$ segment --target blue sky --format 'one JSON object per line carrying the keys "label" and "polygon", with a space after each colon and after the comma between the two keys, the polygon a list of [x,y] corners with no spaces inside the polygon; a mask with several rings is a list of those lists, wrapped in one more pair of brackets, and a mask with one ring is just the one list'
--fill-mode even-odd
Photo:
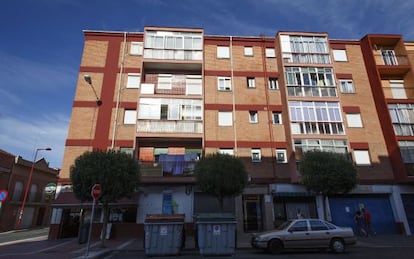
{"label": "blue sky", "polygon": [[203,28],[208,35],[256,36],[263,34],[273,36],[279,31],[298,31],[327,32],[330,38],[339,39],[359,39],[369,33],[381,33],[402,34],[406,41],[414,41],[414,1],[406,0],[164,0],[1,0],[0,8],[0,149],[30,160],[33,158],[35,148],[52,147],[52,151],[39,153],[38,158],[45,157],[52,167],[61,167],[65,140],[66,138],[83,46],[83,30],[96,30],[142,32],[144,26],[190,27]]}

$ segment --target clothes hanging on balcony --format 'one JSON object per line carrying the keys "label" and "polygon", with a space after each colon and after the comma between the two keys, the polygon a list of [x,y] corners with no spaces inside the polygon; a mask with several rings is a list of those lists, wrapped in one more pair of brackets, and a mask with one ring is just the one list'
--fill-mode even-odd
{"label": "clothes hanging on balcony", "polygon": [[160,154],[159,159],[159,163],[161,164],[163,172],[165,173],[169,173],[175,175],[180,175],[185,173],[183,172],[189,172],[193,170],[195,166],[195,162],[193,162],[197,160],[197,154],[176,155]]}

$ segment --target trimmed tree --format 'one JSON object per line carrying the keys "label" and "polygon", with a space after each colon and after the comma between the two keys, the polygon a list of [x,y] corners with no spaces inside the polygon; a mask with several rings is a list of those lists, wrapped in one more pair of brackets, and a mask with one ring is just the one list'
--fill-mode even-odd
{"label": "trimmed tree", "polygon": [[[77,158],[70,169],[70,174],[73,190],[77,198],[83,202],[94,200],[91,196],[91,189],[94,184],[100,184],[102,189],[102,194],[99,200],[103,205],[104,219],[102,232],[104,237],[106,236],[106,230],[109,214],[108,205],[132,194],[140,181],[140,175],[138,163],[129,155],[125,153],[117,151],[110,150],[108,151],[100,151],[86,152]],[[105,238],[102,239],[102,246],[105,247]]]}
{"label": "trimmed tree", "polygon": [[223,202],[226,197],[234,197],[242,193],[248,182],[248,174],[242,162],[239,158],[226,154],[214,153],[216,154],[209,154],[200,159],[200,160],[196,165],[194,171],[197,183],[199,187],[202,191],[215,197],[219,202],[221,210],[223,210]]}
{"label": "trimmed tree", "polygon": [[[357,184],[357,171],[352,161],[347,160],[343,154],[336,153],[317,150],[312,150],[305,153],[303,159],[300,164],[300,170],[302,177],[302,183],[309,191],[313,191],[323,196],[323,201],[325,204],[325,198],[329,195],[347,193],[351,191]],[[324,213],[326,213],[325,205],[324,207]]]}

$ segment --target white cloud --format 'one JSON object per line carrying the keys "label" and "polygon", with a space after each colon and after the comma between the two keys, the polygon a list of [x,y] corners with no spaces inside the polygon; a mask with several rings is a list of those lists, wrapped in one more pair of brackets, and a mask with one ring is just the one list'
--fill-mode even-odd
{"label": "white cloud", "polygon": [[47,115],[41,115],[30,119],[22,120],[18,118],[0,116],[0,148],[15,155],[19,155],[28,160],[34,159],[33,158],[35,148],[52,147],[52,151],[39,153],[38,158],[44,157],[49,162],[51,167],[61,167],[64,147],[69,121],[69,117],[61,114],[51,114]]}

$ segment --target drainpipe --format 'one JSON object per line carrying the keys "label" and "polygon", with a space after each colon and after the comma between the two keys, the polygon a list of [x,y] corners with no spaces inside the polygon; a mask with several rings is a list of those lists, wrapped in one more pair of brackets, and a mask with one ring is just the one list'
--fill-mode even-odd
{"label": "drainpipe", "polygon": [[232,43],[232,36],[230,36],[230,55],[231,75],[231,81],[232,93],[233,117],[233,121],[234,141],[234,153],[236,157],[238,155],[237,138],[236,116],[235,97],[234,78],[234,67],[233,62]]}
{"label": "drainpipe", "polygon": [[125,56],[126,46],[126,36],[127,32],[124,32],[124,38],[122,52],[122,57],[120,67],[119,77],[118,86],[118,90],[117,95],[115,113],[115,117],[113,127],[112,138],[111,145],[111,149],[114,149],[115,145],[115,140],[118,122],[119,114],[119,108],[121,91],[124,65]]}

